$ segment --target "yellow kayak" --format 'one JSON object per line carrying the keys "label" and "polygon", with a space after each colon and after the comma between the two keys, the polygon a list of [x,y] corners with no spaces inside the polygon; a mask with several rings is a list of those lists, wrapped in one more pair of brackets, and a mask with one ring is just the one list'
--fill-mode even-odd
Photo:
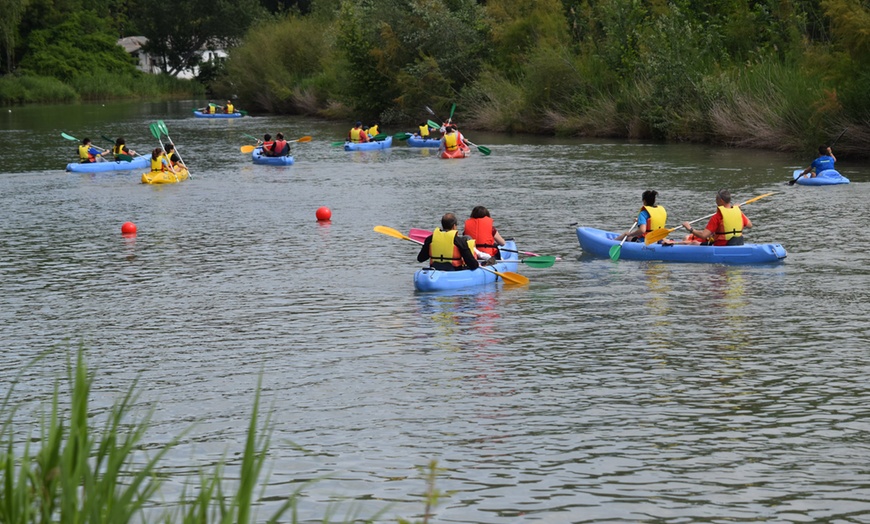
{"label": "yellow kayak", "polygon": [[178,172],[174,173],[170,171],[154,171],[143,173],[141,179],[142,183],[147,184],[170,184],[179,182],[189,178],[189,171],[185,168],[180,168]]}

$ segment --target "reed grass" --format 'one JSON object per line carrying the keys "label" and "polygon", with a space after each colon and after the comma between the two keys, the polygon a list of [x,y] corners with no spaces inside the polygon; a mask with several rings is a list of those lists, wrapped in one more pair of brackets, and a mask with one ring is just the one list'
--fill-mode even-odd
{"label": "reed grass", "polygon": [[[264,472],[273,426],[269,415],[260,423],[261,379],[258,383],[236,478],[227,476],[225,458],[209,470],[199,471],[199,482],[185,485],[178,504],[170,504],[164,512],[154,508],[162,484],[160,462],[186,435],[187,430],[156,451],[144,452],[142,442],[150,426],[152,410],[136,417],[137,383],[133,384],[107,412],[96,415],[88,402],[95,379],[86,366],[83,349],[79,349],[74,362],[68,361],[66,383],[70,403],[62,403],[62,382],[55,385],[49,409],[43,414],[37,439],[16,429],[17,408],[11,401],[18,379],[14,380],[0,402],[0,524],[69,523],[101,523],[124,524],[135,521],[194,524],[212,523],[229,524],[247,524],[251,522],[299,522],[297,508],[303,490],[319,479],[308,481],[286,495],[286,500],[264,520],[255,511],[265,495],[257,486],[265,486]],[[365,517],[359,504],[348,507],[342,520],[335,519],[340,507],[330,505],[322,522],[374,522],[382,520],[389,508],[385,508]],[[425,507],[422,524],[427,524],[442,494],[434,486],[440,471],[433,460],[423,474],[426,482]],[[105,419],[99,430],[94,427],[95,419]],[[18,375],[23,376],[36,360]]]}

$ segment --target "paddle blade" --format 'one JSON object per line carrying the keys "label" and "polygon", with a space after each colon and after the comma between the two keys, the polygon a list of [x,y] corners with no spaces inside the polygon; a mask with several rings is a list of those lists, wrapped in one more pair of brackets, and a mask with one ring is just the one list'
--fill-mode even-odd
{"label": "paddle blade", "polygon": [[133,160],[133,157],[129,155],[123,154],[119,154],[118,156],[118,160],[123,161],[129,162]]}
{"label": "paddle blade", "polygon": [[621,245],[615,245],[610,248],[609,253],[611,260],[616,261],[619,259],[621,251]]}
{"label": "paddle blade", "polygon": [[312,140],[312,136],[305,136],[301,137],[298,139],[290,141],[292,142],[309,142]]}
{"label": "paddle blade", "polygon": [[422,229],[412,228],[409,232],[409,237],[413,240],[423,242],[426,238],[432,234],[432,232],[428,230]]}
{"label": "paddle blade", "polygon": [[396,238],[410,241],[422,244],[422,242],[416,241],[404,235],[396,229],[385,226],[379,225],[374,227],[374,231],[383,234]]}
{"label": "paddle blade", "polygon": [[168,130],[165,124],[162,120],[158,120],[157,123],[157,129],[168,137],[169,135]]}
{"label": "paddle blade", "polygon": [[436,123],[435,122],[431,120],[427,120],[427,125],[431,128],[436,129],[440,129],[441,127],[441,125]]}
{"label": "paddle blade", "polygon": [[114,145],[115,144],[115,140],[111,138],[104,135],[101,135],[102,138],[110,143]]}
{"label": "paddle blade", "polygon": [[652,231],[646,234],[645,239],[645,244],[648,245],[657,242],[665,238],[676,229],[661,228]]}
{"label": "paddle blade", "polygon": [[74,141],[78,141],[78,139],[72,136],[62,132],[61,135],[63,138],[69,140]]}
{"label": "paddle blade", "polygon": [[410,133],[402,132],[394,135],[393,136],[394,139],[401,140],[407,140],[411,135]]}
{"label": "paddle blade", "polygon": [[424,106],[427,112],[433,116],[435,116],[435,114],[433,110],[428,106]]}
{"label": "paddle blade", "polygon": [[535,268],[543,268],[552,267],[556,260],[556,256],[537,256],[524,259],[521,262]]}
{"label": "paddle blade", "polygon": [[345,144],[345,141],[342,141],[338,142],[332,142],[331,146],[334,147],[336,147],[341,146]]}
{"label": "paddle blade", "polygon": [[156,123],[152,123],[149,125],[149,129],[152,135],[153,136],[158,139],[160,138],[160,132],[158,128],[157,127]]}
{"label": "paddle blade", "polygon": [[246,134],[242,133],[243,137],[245,137],[255,141],[258,141],[259,139],[253,136]]}
{"label": "paddle blade", "polygon": [[448,117],[448,122],[452,121],[452,118],[454,114],[456,108],[456,104],[454,102],[451,107],[449,118]]}
{"label": "paddle blade", "polygon": [[482,146],[477,146],[478,150],[483,154],[486,156],[488,156],[491,154],[491,150],[489,148]]}
{"label": "paddle blade", "polygon": [[386,139],[389,135],[382,133],[380,133],[369,139],[371,140],[378,141],[382,141]]}
{"label": "paddle blade", "polygon": [[240,147],[241,154],[242,153],[252,153],[256,148],[256,146],[250,145],[244,145]]}
{"label": "paddle blade", "polygon": [[508,283],[520,285],[528,285],[530,281],[528,278],[520,274],[512,272],[498,272],[490,269],[484,266],[481,266],[482,268],[495,274],[501,278]]}

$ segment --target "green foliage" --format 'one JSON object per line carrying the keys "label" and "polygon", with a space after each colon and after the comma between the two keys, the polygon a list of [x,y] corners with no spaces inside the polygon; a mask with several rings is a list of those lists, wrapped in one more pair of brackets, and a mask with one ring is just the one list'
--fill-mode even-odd
{"label": "green foliage", "polygon": [[490,28],[490,35],[494,50],[494,65],[509,74],[518,74],[528,59],[528,55],[538,48],[563,48],[568,44],[569,38],[567,23],[559,0],[539,0],[527,2],[516,2],[512,0],[490,0],[486,5],[485,11]]}
{"label": "green foliage", "polygon": [[[322,22],[309,18],[293,17],[283,20],[264,22],[251,29],[245,37],[244,44],[232,51],[225,65],[225,76],[213,84],[214,91],[226,94],[235,94],[249,103],[249,107],[272,112],[293,113],[308,113],[327,100],[329,94],[338,91],[337,82],[326,80],[328,71],[324,63],[334,60],[331,34],[329,26]],[[316,99],[314,103],[299,95],[304,90]]]}
{"label": "green foliage", "polygon": [[41,29],[32,32],[28,40],[28,51],[21,63],[21,69],[39,75],[50,76],[63,80],[69,80],[98,68],[107,71],[120,74],[128,73],[132,75],[136,68],[133,59],[120,47],[116,43],[116,38],[105,30],[105,24],[90,12],[78,12],[72,14],[62,23],[50,29]]}
{"label": "green foliage", "polygon": [[0,77],[0,105],[9,105],[42,102],[73,102],[79,100],[78,94],[73,88],[57,79],[49,77],[4,75]]}
{"label": "green foliage", "polygon": [[190,0],[182,2],[167,2],[163,0],[137,0],[131,10],[132,20],[148,40],[145,50],[165,59],[164,71],[172,75],[177,75],[181,70],[197,64],[199,59],[198,52],[204,47],[212,49],[218,46],[229,46],[244,35],[254,20],[266,13],[256,0]]}

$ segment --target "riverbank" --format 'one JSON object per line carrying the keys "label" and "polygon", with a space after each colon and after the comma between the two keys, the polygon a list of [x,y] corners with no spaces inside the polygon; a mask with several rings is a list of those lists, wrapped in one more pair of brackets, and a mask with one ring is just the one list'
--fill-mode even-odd
{"label": "riverbank", "polygon": [[178,98],[204,96],[206,87],[196,81],[181,79],[165,75],[151,75],[140,73],[129,75],[120,75],[107,72],[96,72],[86,75],[81,75],[70,81],[66,82],[50,77],[31,75],[7,75],[0,77],[0,106],[9,106],[36,103],[74,103],[84,101],[159,98],[165,97]]}

